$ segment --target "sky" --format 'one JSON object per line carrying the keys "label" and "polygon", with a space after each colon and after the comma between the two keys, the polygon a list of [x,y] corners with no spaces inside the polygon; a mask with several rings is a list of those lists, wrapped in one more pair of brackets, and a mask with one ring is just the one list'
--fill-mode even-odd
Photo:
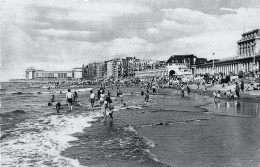
{"label": "sky", "polygon": [[199,57],[211,59],[218,59],[237,56],[237,41],[241,39],[241,33],[255,29],[260,28],[260,0],[0,0],[0,22],[1,30],[0,37],[1,41],[0,46],[1,50],[0,69],[0,81],[4,81],[10,79],[15,79],[25,78],[25,70],[29,67],[35,67],[36,69],[53,70],[70,70],[75,67],[80,67],[84,64],[129,56],[136,57],[142,59],[167,60],[171,55],[180,54],[193,54]]}

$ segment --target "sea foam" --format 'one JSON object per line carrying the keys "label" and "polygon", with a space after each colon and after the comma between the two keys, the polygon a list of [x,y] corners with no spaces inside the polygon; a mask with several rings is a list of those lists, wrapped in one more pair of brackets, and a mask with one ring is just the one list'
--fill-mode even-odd
{"label": "sea foam", "polygon": [[82,132],[84,128],[92,126],[90,122],[95,121],[94,117],[100,116],[100,113],[93,114],[69,115],[51,115],[44,118],[33,119],[29,119],[22,123],[18,124],[14,130],[10,132],[12,137],[9,138],[0,143],[1,147],[1,166],[16,166],[15,164],[22,166],[81,166],[77,159],[71,159],[60,155],[61,151],[65,150],[67,148],[71,146],[69,142],[77,139],[71,135],[77,132]]}

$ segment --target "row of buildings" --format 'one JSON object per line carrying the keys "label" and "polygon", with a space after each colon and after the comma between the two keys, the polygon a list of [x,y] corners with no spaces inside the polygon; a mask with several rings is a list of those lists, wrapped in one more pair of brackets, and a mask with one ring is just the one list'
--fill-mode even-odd
{"label": "row of buildings", "polygon": [[151,76],[160,77],[164,77],[178,75],[190,75],[195,73],[197,66],[208,61],[204,58],[198,58],[192,54],[190,55],[175,55],[170,57],[167,61],[149,60],[142,60],[135,57],[117,58],[110,60],[102,62],[96,62],[87,64],[82,66],[82,68],[74,68],[70,71],[51,71],[37,70],[31,67],[26,70],[26,79],[47,80],[71,80],[75,79],[92,80],[101,80],[106,79],[117,80],[125,78],[134,77],[153,77]]}
{"label": "row of buildings", "polygon": [[162,77],[169,77],[179,75],[186,75],[207,74],[211,75],[221,73],[228,76],[230,73],[237,74],[241,71],[245,73],[252,72],[259,72],[260,66],[260,29],[256,29],[242,34],[242,38],[237,43],[237,56],[224,59],[218,59],[208,60],[204,58],[199,58],[193,54],[185,55],[175,55],[170,57],[167,61],[151,60],[142,60],[135,57],[117,58],[101,62],[90,63],[79,68],[74,68],[70,71],[49,71],[37,70],[33,68],[28,68],[26,71],[26,79],[72,79],[95,80],[111,79],[116,80],[129,77],[147,77],[151,76]]}
{"label": "row of buildings", "polygon": [[135,77],[137,72],[142,71],[152,70],[161,69],[166,67],[166,62],[164,61],[148,60],[144,60],[138,59],[135,57],[127,57],[125,58],[117,58],[110,60],[102,62],[95,63],[91,63],[85,66],[83,66],[83,72],[82,70],[83,79],[91,80],[94,79],[100,80],[101,79],[112,79],[117,80],[122,78],[131,77]]}

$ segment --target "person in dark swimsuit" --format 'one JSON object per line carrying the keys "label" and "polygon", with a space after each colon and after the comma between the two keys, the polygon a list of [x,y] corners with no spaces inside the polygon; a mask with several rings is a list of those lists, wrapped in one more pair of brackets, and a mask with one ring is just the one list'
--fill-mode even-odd
{"label": "person in dark swimsuit", "polygon": [[57,102],[56,107],[57,112],[58,114],[61,107],[61,103],[59,102]]}

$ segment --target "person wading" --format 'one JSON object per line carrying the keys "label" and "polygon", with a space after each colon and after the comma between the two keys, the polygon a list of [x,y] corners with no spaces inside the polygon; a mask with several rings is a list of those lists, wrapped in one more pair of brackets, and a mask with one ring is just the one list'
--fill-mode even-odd
{"label": "person wading", "polygon": [[238,83],[236,82],[235,92],[238,99],[239,97],[240,99],[239,93],[240,89]]}
{"label": "person wading", "polygon": [[93,91],[91,89],[90,94],[90,98],[91,108],[95,107],[94,106],[95,100],[95,95]]}
{"label": "person wading", "polygon": [[184,87],[185,86],[181,85],[181,97],[184,97]]}
{"label": "person wading", "polygon": [[72,105],[73,95],[70,90],[69,88],[68,91],[66,94],[66,98],[68,105],[69,112],[70,111],[72,111]]}

